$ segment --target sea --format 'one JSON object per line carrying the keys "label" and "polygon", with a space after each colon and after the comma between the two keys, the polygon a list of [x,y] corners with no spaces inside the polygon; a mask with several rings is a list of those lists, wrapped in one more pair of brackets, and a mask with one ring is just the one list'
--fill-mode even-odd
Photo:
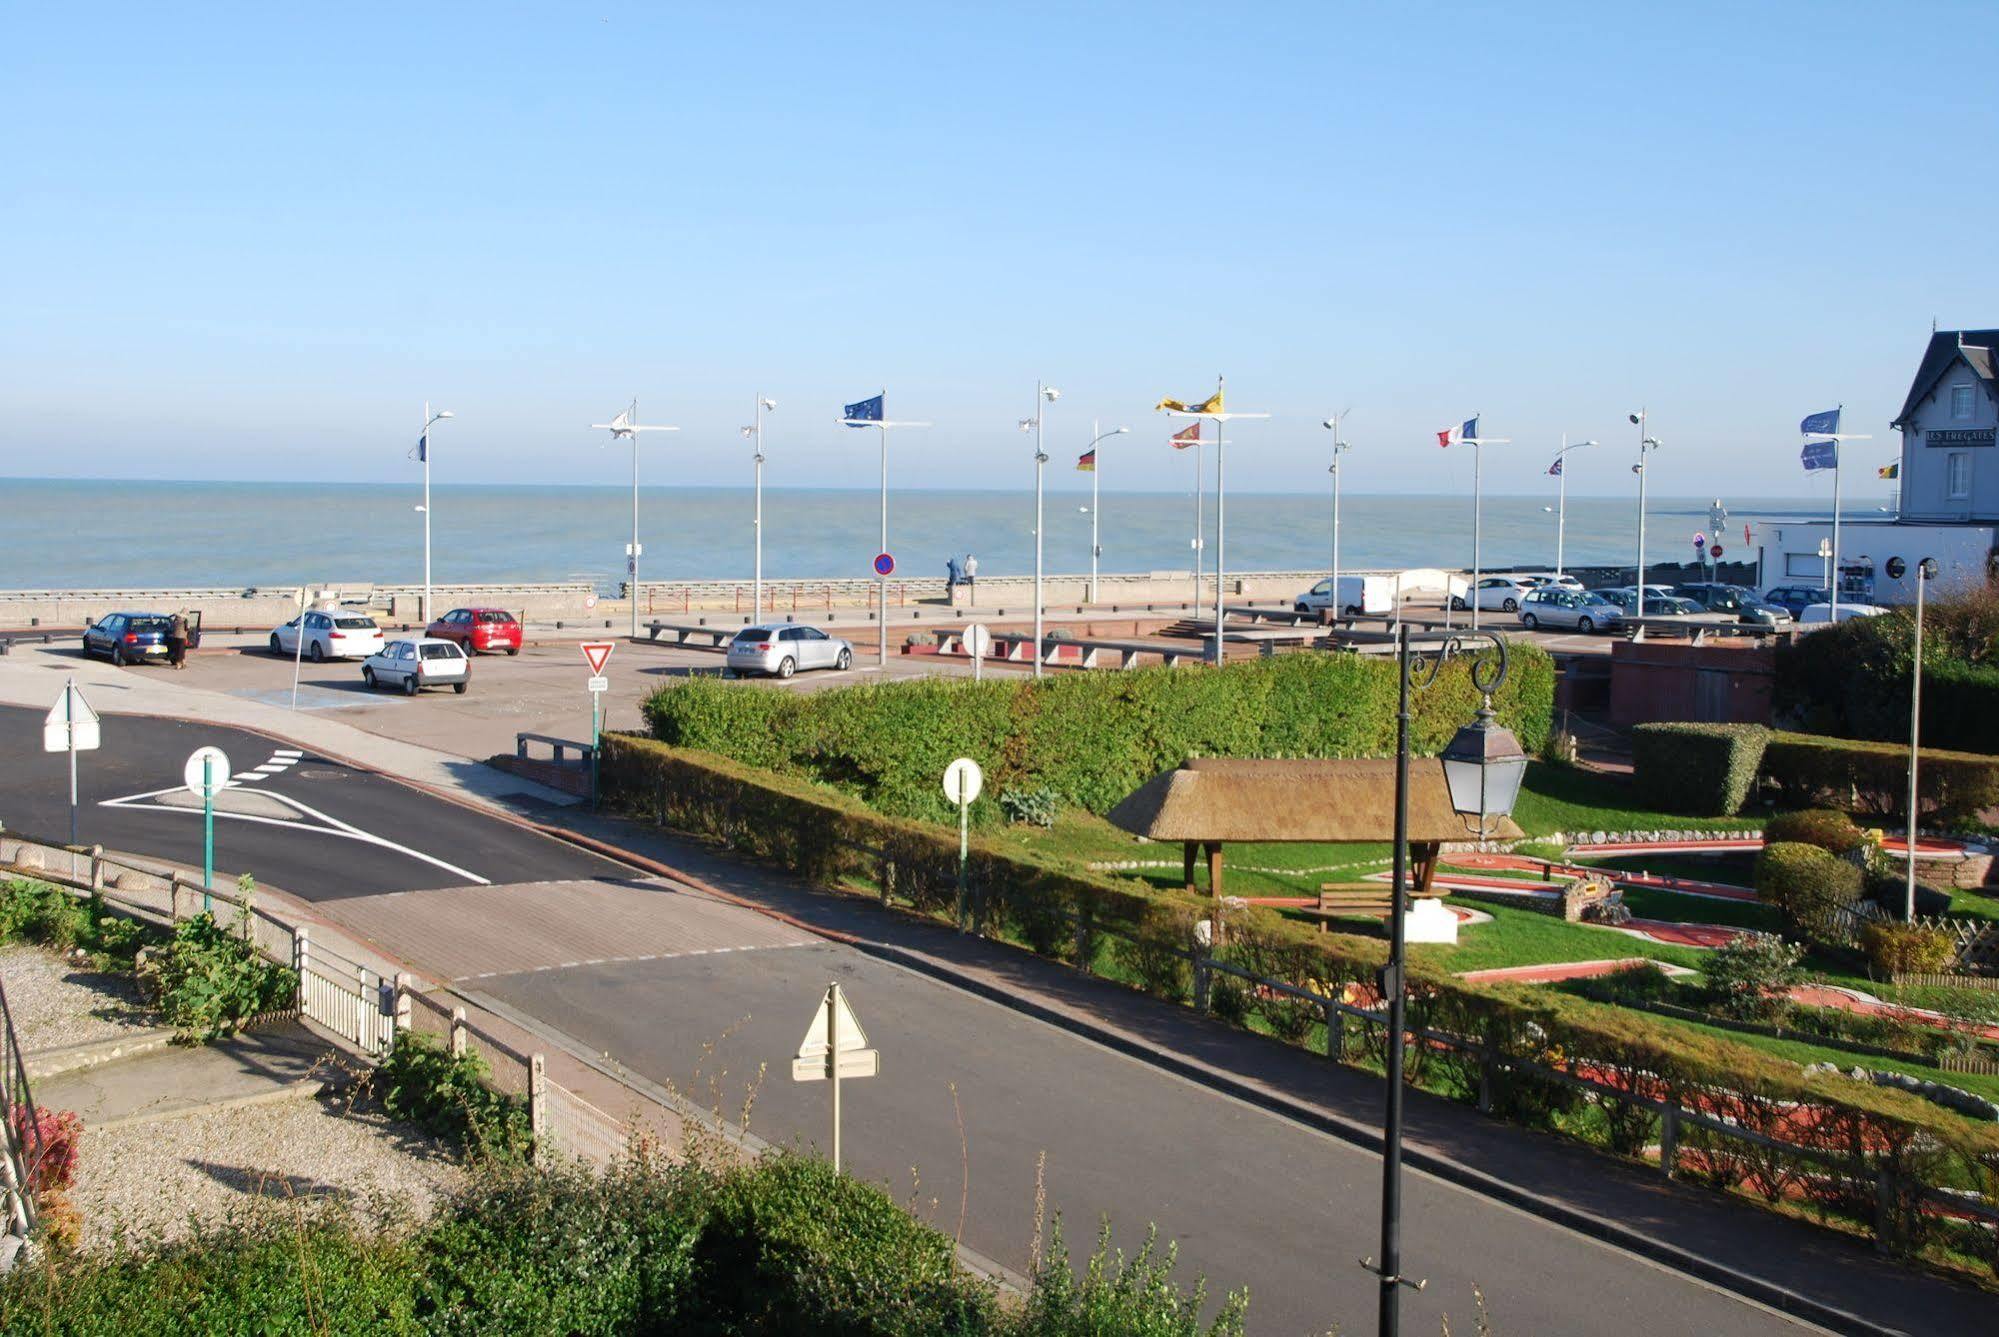
{"label": "sea", "polygon": [[[407,485],[125,481],[0,480],[0,589],[92,589],[421,582],[423,552],[421,490]],[[633,515],[628,487],[452,484],[432,488],[432,576],[437,583],[589,580],[609,594],[623,578]],[[1031,491],[890,490],[888,550],[903,575],[942,576],[948,556],[974,554],[982,575],[1032,574],[1034,559],[1035,500]],[[753,497],[750,488],[652,488],[639,490],[640,572],[645,579],[731,579],[752,575]],[[880,497],[874,490],[766,488],[763,496],[766,580],[867,576],[880,546]],[[1341,569],[1471,566],[1473,500],[1467,495],[1346,495],[1341,504]],[[1225,568],[1236,571],[1325,569],[1331,561],[1332,512],[1330,495],[1230,493],[1226,499]],[[1190,570],[1196,501],[1190,492],[1104,492],[1100,499],[1101,570],[1140,573]],[[1556,547],[1555,496],[1486,496],[1483,505],[1482,565],[1489,570],[1553,563]],[[1564,558],[1570,566],[1632,562],[1636,552],[1636,499],[1577,496],[1568,499]],[[1052,575],[1089,571],[1092,521],[1088,492],[1049,492],[1045,501],[1045,570]],[[1688,560],[1696,533],[1708,531],[1711,497],[1654,497],[1647,505],[1647,560]],[[1742,552],[1743,525],[1824,516],[1822,500],[1725,497],[1724,558]],[[1216,503],[1211,492],[1201,504],[1209,570],[1216,550]],[[1848,501],[1848,518],[1876,518],[1879,498]]]}

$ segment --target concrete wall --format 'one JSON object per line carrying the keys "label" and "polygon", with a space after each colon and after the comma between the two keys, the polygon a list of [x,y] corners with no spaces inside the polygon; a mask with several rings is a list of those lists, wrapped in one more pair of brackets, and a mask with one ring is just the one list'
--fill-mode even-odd
{"label": "concrete wall", "polygon": [[[182,588],[24,591],[0,591],[0,628],[49,627],[80,627],[95,618],[114,611],[200,611],[207,626],[271,627],[296,615],[300,593],[298,587]],[[465,604],[501,607],[536,621],[583,618],[587,603],[596,597],[590,581],[433,586],[433,608],[437,614]],[[343,587],[345,597],[367,598],[378,614],[395,623],[415,623],[420,617],[422,586],[357,584]]]}
{"label": "concrete wall", "polygon": [[1723,643],[1703,646],[1653,641],[1631,641],[1612,644],[1609,722],[1620,727],[1649,722],[1771,722],[1775,651],[1769,647]]}

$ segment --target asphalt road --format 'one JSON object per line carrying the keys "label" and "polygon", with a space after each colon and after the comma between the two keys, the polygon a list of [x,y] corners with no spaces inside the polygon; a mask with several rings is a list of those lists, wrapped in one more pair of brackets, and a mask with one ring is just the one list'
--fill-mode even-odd
{"label": "asphalt road", "polygon": [[[215,867],[232,879],[241,871],[307,900],[461,885],[620,875],[628,871],[607,860],[452,802],[247,732],[182,721],[104,714],[100,749],[79,754],[78,839],[83,842],[199,867],[202,859],[201,805],[181,787],[184,762],[199,745],[222,747],[241,783],[220,797],[215,828]],[[0,772],[0,823],[45,839],[66,840],[69,828],[67,755],[42,751],[42,711],[0,706],[0,754],[10,761]]]}
{"label": "asphalt road", "polygon": [[[957,1233],[964,1198],[963,1242],[1019,1271],[1027,1269],[1039,1158],[1045,1153],[1048,1206],[1061,1211],[1072,1259],[1088,1255],[1103,1213],[1120,1249],[1135,1251],[1151,1222],[1180,1249],[1182,1282],[1203,1271],[1219,1285],[1250,1287],[1252,1333],[1288,1336],[1373,1330],[1375,1282],[1356,1262],[1378,1250],[1378,1157],[970,995],[841,946],[829,944],[515,974],[481,981],[482,989],[736,1120],[750,1094],[750,1128],[772,1142],[828,1142],[828,1087],[792,1082],[789,1064],[827,982],[840,980],[883,1064],[878,1077],[843,1083],[845,1161],[855,1173],[880,1182],[946,1233]],[[1474,1331],[1474,1285],[1487,1297],[1495,1332],[1514,1334],[1648,1333],[1725,1337],[1818,1331],[1617,1250],[1415,1172],[1405,1181],[1405,1267],[1430,1284],[1404,1299],[1406,1332]]]}

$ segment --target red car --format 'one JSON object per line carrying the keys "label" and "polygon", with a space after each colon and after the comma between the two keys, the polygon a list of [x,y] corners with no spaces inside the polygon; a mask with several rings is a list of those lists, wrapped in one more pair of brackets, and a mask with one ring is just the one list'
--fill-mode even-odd
{"label": "red car", "polygon": [[455,642],[469,654],[502,652],[517,656],[523,643],[523,628],[514,615],[502,609],[484,608],[462,608],[452,610],[431,623],[424,633],[430,637]]}

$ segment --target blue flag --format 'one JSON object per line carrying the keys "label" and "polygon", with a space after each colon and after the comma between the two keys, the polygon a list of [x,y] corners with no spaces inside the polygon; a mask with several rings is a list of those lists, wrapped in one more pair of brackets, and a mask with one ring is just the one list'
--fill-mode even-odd
{"label": "blue flag", "polygon": [[1841,414],[1841,408],[1812,414],[1801,420],[1799,428],[1802,435],[1829,435],[1838,433]]}
{"label": "blue flag", "polygon": [[1548,475],[1553,476],[1561,476],[1563,473],[1563,463],[1562,458],[1558,456],[1551,465],[1547,471]]}
{"label": "blue flag", "polygon": [[417,461],[422,462],[427,460],[427,429],[420,437],[416,447],[415,457]]}
{"label": "blue flag", "polygon": [[871,422],[881,422],[884,418],[885,392],[859,402],[847,404],[844,409],[843,418],[848,421],[848,425],[853,426]]}
{"label": "blue flag", "polygon": [[1838,468],[1838,442],[1833,440],[1818,440],[1805,443],[1801,452],[1801,460],[1805,471]]}

